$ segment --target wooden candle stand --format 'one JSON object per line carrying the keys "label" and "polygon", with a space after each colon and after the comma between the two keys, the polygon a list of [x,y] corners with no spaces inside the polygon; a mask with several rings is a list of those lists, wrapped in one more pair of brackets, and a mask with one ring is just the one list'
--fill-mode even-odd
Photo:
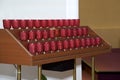
{"label": "wooden candle stand", "polygon": [[[1,39],[0,40],[0,63],[11,64],[17,64],[18,66],[18,71],[21,71],[21,66],[19,65],[26,65],[33,66],[38,65],[38,69],[39,76],[38,80],[41,80],[41,67],[44,63],[45,64],[56,62],[67,60],[73,59],[80,58],[88,56],[92,56],[92,57],[96,55],[106,53],[110,51],[111,50],[111,46],[106,42],[92,30],[87,26],[76,26],[79,28],[85,28],[89,31],[88,32],[87,36],[77,36],[68,38],[64,37],[59,37],[56,39],[48,39],[42,40],[44,39],[38,40],[25,40],[27,41],[20,40],[20,32],[23,31],[38,30],[42,30],[45,28],[39,29],[41,28],[29,29],[1,29],[0,31],[0,35]],[[85,42],[87,38],[93,39],[91,38],[97,38],[95,37],[99,37],[101,40],[99,44],[98,45],[94,45],[91,41],[89,46],[88,44],[87,46],[86,41],[83,45],[85,44],[85,46],[82,46],[82,42],[80,46],[81,47],[76,48],[56,51],[49,51],[45,53],[43,52],[39,54],[32,54],[28,49],[28,44],[31,43],[41,42],[50,41],[56,41],[60,40],[60,41],[72,39],[85,39]],[[19,76],[18,80],[21,80],[20,73],[22,72],[19,72],[18,75]],[[94,78],[94,69],[93,70],[93,76]],[[69,27],[65,27],[65,29],[68,29]],[[76,76],[75,75],[74,80],[76,80]],[[46,28],[44,29],[48,29],[50,28]],[[94,60],[93,58],[93,64],[94,62]],[[94,64],[93,65],[93,69],[94,68]],[[74,28],[75,27],[70,27],[72,28]],[[60,29],[62,28],[57,28]],[[94,43],[96,44],[96,42]],[[95,79],[91,79],[93,80]],[[99,43],[99,40],[98,41]]]}

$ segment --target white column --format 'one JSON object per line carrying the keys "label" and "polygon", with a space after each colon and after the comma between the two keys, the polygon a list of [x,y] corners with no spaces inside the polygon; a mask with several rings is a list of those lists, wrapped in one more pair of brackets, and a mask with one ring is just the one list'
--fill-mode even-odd
{"label": "white column", "polygon": [[66,0],[66,18],[71,19],[79,19],[79,0]]}
{"label": "white column", "polygon": [[[79,19],[79,0],[66,0],[66,18],[69,19]],[[78,80],[82,80],[82,69],[81,58],[77,58],[79,59],[76,59],[77,66],[76,67],[76,79]],[[63,80],[72,80],[72,76],[71,78],[65,79]]]}
{"label": "white column", "polygon": [[76,61],[76,66],[77,64],[76,71],[76,79],[78,80],[82,80],[82,67],[81,58],[77,58]]}

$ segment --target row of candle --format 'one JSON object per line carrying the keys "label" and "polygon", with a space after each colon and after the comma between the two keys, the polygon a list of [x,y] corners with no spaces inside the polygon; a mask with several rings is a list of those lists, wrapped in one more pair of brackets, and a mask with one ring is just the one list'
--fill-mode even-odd
{"label": "row of candle", "polygon": [[20,31],[20,40],[26,41],[27,40],[35,40],[35,39],[39,40],[44,39],[49,39],[47,38],[53,39],[57,37],[73,37],[80,36],[78,37],[83,36],[87,36],[88,34],[88,29],[85,27],[80,27],[82,28],[79,27],[77,28],[68,28],[56,29],[52,29],[50,30],[48,29],[46,30],[47,29],[43,30],[36,29],[38,30],[32,30],[26,31],[24,30]]}
{"label": "row of candle", "polygon": [[12,29],[17,29],[22,28],[20,29],[33,28],[40,28],[55,27],[62,27],[75,26],[79,26],[80,22],[80,20],[78,19],[63,19],[49,20],[40,20],[38,19],[34,20],[30,19],[32,20],[28,19],[29,20],[25,19],[27,20],[13,19],[15,20],[9,19],[5,19],[4,18],[3,23],[4,28],[9,29],[14,28]]}
{"label": "row of candle", "polygon": [[33,54],[39,53],[38,54],[51,52],[60,51],[70,50],[75,49],[89,47],[99,46],[102,42],[101,38],[99,37],[95,37],[93,38],[83,38],[71,39],[61,40],[53,41],[39,42],[33,43],[29,43],[28,48],[29,52]]}

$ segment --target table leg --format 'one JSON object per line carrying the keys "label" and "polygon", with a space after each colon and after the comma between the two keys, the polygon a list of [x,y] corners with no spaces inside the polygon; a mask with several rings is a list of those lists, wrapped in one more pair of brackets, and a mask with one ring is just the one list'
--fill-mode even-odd
{"label": "table leg", "polygon": [[42,77],[42,66],[40,65],[38,65],[38,80],[43,80],[41,79]]}
{"label": "table leg", "polygon": [[74,64],[73,75],[73,80],[76,80],[76,59],[74,59]]}
{"label": "table leg", "polygon": [[92,80],[95,80],[95,59],[93,55],[92,60]]}
{"label": "table leg", "polygon": [[21,80],[21,65],[17,65],[17,80]]}

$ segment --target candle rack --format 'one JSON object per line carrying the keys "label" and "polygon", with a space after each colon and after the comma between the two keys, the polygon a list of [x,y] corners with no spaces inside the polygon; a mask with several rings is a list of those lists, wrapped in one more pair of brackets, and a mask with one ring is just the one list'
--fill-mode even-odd
{"label": "candle rack", "polygon": [[[93,56],[104,53],[109,52],[111,48],[109,44],[106,42],[98,35],[91,29],[87,26],[79,26],[79,19],[66,19],[60,20],[62,19],[54,20],[17,20],[4,19],[3,22],[4,29],[1,29],[0,32],[1,39],[0,40],[0,63],[12,64],[23,65],[27,65],[32,66],[39,65],[39,70],[41,65],[50,63],[62,61],[79,58],[89,56]],[[40,80],[40,76],[39,79]]]}

